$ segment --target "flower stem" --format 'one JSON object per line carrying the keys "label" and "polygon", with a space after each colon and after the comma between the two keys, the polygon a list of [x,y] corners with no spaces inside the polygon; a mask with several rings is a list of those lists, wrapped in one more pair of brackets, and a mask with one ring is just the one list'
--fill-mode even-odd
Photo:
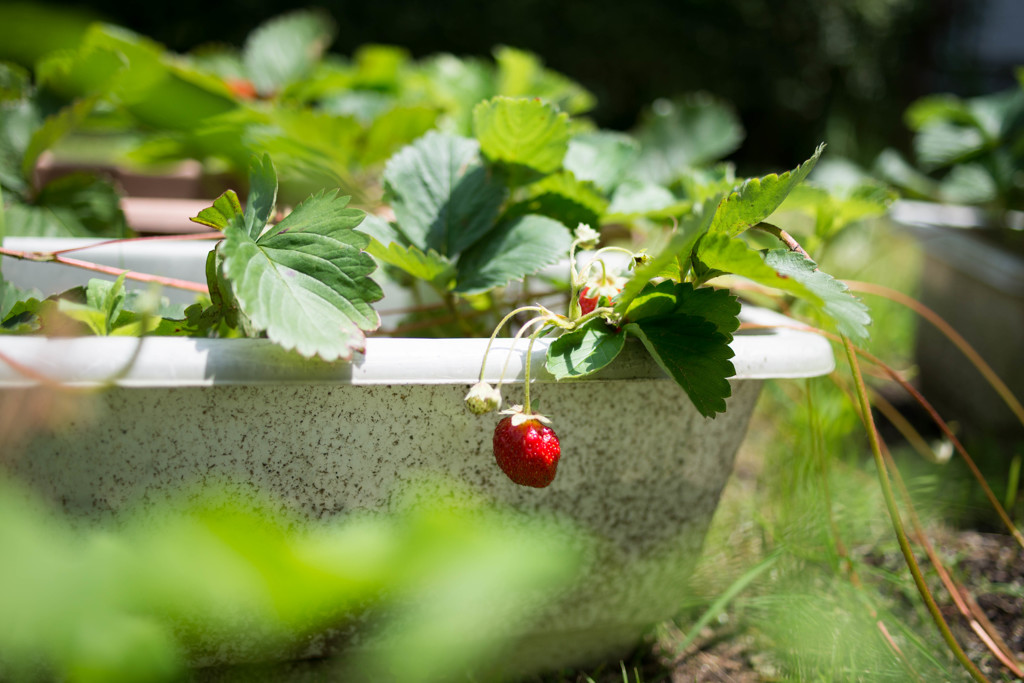
{"label": "flower stem", "polygon": [[980,683],[989,683],[988,679],[966,655],[950,630],[926,583],[920,568],[915,558],[902,522],[893,492],[885,461],[882,454],[863,379],[853,346],[847,337],[843,336],[842,340],[853,378],[855,389],[861,412],[866,425],[871,449],[874,459],[884,499],[901,550],[916,586],[943,639],[955,657],[972,677]]}

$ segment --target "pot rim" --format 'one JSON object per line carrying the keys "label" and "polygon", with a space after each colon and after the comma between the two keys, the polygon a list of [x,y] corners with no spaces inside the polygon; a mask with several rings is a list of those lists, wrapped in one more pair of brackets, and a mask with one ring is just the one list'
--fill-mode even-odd
{"label": "pot rim", "polygon": [[[349,385],[414,384],[472,384],[478,381],[487,338],[428,339],[412,338],[368,338],[365,352],[350,362],[332,362],[303,358],[265,339],[209,339],[178,337],[92,337],[58,338],[15,336],[0,338],[0,388],[32,387],[52,382],[75,387],[123,386],[140,388],[311,383]],[[831,343],[799,322],[769,310],[745,305],[740,318],[747,322],[778,327],[750,334],[738,333],[732,343],[735,380],[815,377],[831,372],[835,366]],[[617,360],[599,373],[575,382],[664,378],[668,377],[638,343],[630,343]],[[483,379],[496,383],[508,358],[505,383],[523,383],[528,340],[495,339]],[[544,368],[544,357],[551,340],[538,340],[533,348],[531,370],[535,381],[555,381]]]}

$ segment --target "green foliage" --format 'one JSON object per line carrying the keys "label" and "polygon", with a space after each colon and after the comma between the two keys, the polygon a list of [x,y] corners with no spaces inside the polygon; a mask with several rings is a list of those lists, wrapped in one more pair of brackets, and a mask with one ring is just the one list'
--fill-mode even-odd
{"label": "green foliage", "polygon": [[547,370],[559,380],[582,377],[594,373],[610,364],[624,348],[626,334],[609,327],[603,320],[595,319],[576,330],[559,336],[549,347],[546,364]]}
{"label": "green foliage", "polygon": [[567,253],[571,240],[568,230],[559,222],[540,215],[528,215],[498,224],[485,240],[479,241],[459,259],[457,280],[455,291],[464,294],[480,293],[522,278],[558,261]]}
{"label": "green foliage", "polygon": [[932,95],[917,100],[905,112],[907,126],[914,132],[913,143],[916,165],[909,162],[893,149],[886,149],[876,160],[874,170],[879,177],[894,185],[909,197],[934,201],[971,204],[990,208],[997,212],[1024,208],[1024,183],[1021,179],[1021,170],[1024,166],[1024,89],[1018,87],[994,94],[971,98],[961,98],[950,95]]}
{"label": "green foliage", "polygon": [[493,227],[501,205],[509,191],[488,172],[479,156],[479,144],[472,139],[432,132],[402,150],[389,161],[384,173],[384,182],[397,224],[405,239],[425,250],[435,250],[441,254],[456,257]]}
{"label": "green foliage", "polygon": [[644,113],[637,135],[642,150],[637,165],[637,174],[641,179],[668,186],[692,168],[704,167],[723,158],[738,148],[744,137],[744,132],[737,116],[728,105],[707,95],[702,94],[673,100],[658,100],[651,109]]}
{"label": "green foliage", "polygon": [[822,144],[808,160],[793,170],[779,175],[773,174],[760,178],[751,178],[744,182],[739,188],[724,199],[716,212],[715,219],[710,228],[710,233],[722,233],[733,236],[763,221],[781,205],[789,193],[804,180],[813,168],[825,148]]}
{"label": "green foliage", "polygon": [[512,185],[518,185],[531,179],[552,173],[560,168],[568,148],[570,133],[568,116],[549,105],[534,100],[499,97],[478,104],[474,109],[474,131],[483,153],[490,162],[501,164],[515,177]]}
{"label": "green foliage", "polygon": [[332,19],[323,12],[309,11],[298,11],[271,19],[259,26],[249,35],[243,48],[242,60],[247,74],[260,94],[267,95],[278,91],[287,85],[310,75],[333,39],[335,28]]}
{"label": "green foliage", "polygon": [[381,290],[368,276],[377,266],[364,250],[370,239],[354,230],[364,216],[363,212],[347,208],[348,198],[336,196],[336,192],[322,192],[307,199],[276,225],[268,228],[267,223],[275,208],[276,178],[269,156],[253,164],[250,194],[244,217],[234,216],[224,230],[225,240],[216,248],[223,282],[227,284],[249,330],[266,333],[273,341],[306,357],[319,356],[325,360],[350,359],[354,351],[363,351],[365,332],[375,329],[381,320],[370,304],[382,298]]}
{"label": "green foliage", "polygon": [[117,527],[75,526],[6,480],[0,483],[0,541],[9,554],[0,568],[0,607],[7,618],[0,625],[0,646],[6,676],[13,680],[128,681],[171,681],[185,675],[187,659],[220,654],[258,662],[273,653],[287,653],[311,636],[374,608],[377,617],[360,635],[375,644],[358,661],[338,662],[375,679],[386,669],[389,680],[416,681],[443,680],[450,674],[483,665],[501,654],[512,624],[528,624],[547,597],[569,585],[581,560],[563,541],[572,531],[549,520],[498,510],[443,482],[426,482],[394,493],[408,501],[386,516],[349,515],[344,519],[313,525],[273,512],[281,504],[225,488],[180,491],[180,502],[164,502],[122,517]]}
{"label": "green foliage", "polygon": [[765,262],[776,270],[780,275],[794,279],[806,287],[821,300],[821,313],[830,318],[838,328],[840,332],[854,340],[862,341],[868,337],[867,325],[872,321],[865,305],[851,296],[845,284],[820,270],[814,262],[788,249],[773,249],[766,253]]}

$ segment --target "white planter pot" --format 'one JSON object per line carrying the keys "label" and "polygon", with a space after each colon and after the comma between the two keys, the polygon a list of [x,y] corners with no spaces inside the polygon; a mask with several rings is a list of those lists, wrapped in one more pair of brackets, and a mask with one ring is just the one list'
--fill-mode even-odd
{"label": "white planter pot", "polygon": [[[831,346],[818,335],[782,328],[735,336],[735,375],[728,412],[712,420],[701,417],[684,394],[635,342],[603,373],[581,381],[556,383],[542,371],[545,341],[534,347],[535,398],[541,400],[561,440],[563,453],[556,482],[544,490],[513,485],[495,465],[490,446],[496,418],[470,415],[461,399],[477,378],[486,339],[369,339],[365,356],[350,364],[306,361],[263,340],[0,338],[0,353],[47,377],[78,386],[90,386],[115,376],[114,387],[82,397],[88,408],[75,423],[42,433],[27,443],[12,466],[17,475],[70,513],[101,518],[131,506],[155,504],[183,485],[215,476],[276,497],[287,508],[315,520],[357,510],[393,510],[396,488],[427,475],[442,475],[509,507],[564,516],[602,540],[586,574],[533,633],[522,635],[527,668],[565,666],[627,652],[648,627],[673,615],[686,595],[686,584],[765,378],[822,376],[834,368]],[[15,400],[33,390],[37,380],[0,363],[0,400]],[[522,340],[511,355],[507,399],[520,397],[527,342]],[[485,374],[496,381],[512,340],[497,341]],[[789,319],[762,309],[745,309],[745,320],[786,326]]]}
{"label": "white planter pot", "polygon": [[[921,244],[924,257],[919,299],[945,320],[970,343],[1019,398],[1024,398],[1024,365],[1020,361],[1020,353],[1024,346],[1024,258],[998,246],[978,235],[986,223],[985,213],[970,207],[937,205],[928,203],[903,201],[894,204],[892,218],[910,229]],[[918,327],[915,349],[923,394],[940,408],[945,418],[959,420],[976,433],[1018,438],[1024,437],[1024,428],[980,374],[944,335],[928,322],[921,321]],[[1021,214],[1013,214],[1010,219],[1024,226]]]}

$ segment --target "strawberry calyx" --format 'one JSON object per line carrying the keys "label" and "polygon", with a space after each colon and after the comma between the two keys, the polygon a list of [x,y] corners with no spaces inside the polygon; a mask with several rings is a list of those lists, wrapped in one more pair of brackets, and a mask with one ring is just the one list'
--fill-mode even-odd
{"label": "strawberry calyx", "polygon": [[525,410],[522,405],[516,404],[505,410],[499,412],[500,415],[511,416],[511,426],[518,426],[532,420],[547,425],[551,425],[551,420],[544,415],[530,411]]}

